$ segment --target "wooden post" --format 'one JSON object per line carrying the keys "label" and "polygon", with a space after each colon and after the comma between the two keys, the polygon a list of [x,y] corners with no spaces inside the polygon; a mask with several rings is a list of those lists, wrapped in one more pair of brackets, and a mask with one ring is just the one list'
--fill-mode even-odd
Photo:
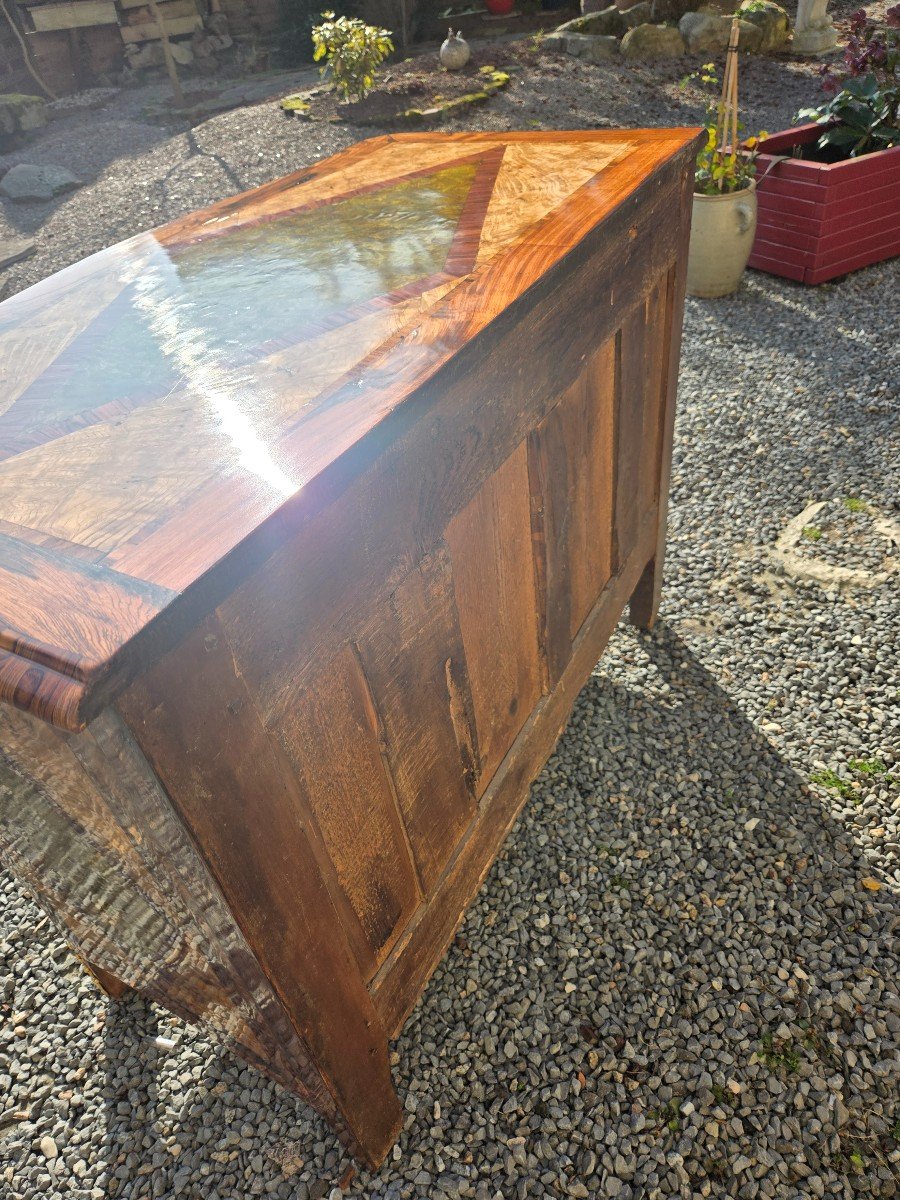
{"label": "wooden post", "polygon": [[176,103],[181,107],[185,105],[185,96],[178,77],[176,65],[171,52],[171,48],[163,19],[156,0],[148,0],[150,10],[158,26],[167,70],[169,75]]}
{"label": "wooden post", "polygon": [[[668,354],[666,367],[662,374],[663,385],[666,389],[661,417],[662,427],[658,505],[658,528],[656,552],[647,564],[631,596],[629,604],[629,622],[648,631],[654,627],[660,604],[670,485],[678,370],[682,331],[682,315],[686,285],[688,246],[690,234],[690,222],[686,221],[683,226],[675,264],[670,273],[666,310]],[[683,179],[681,198],[682,212],[690,211],[693,193],[694,170],[690,162]]]}

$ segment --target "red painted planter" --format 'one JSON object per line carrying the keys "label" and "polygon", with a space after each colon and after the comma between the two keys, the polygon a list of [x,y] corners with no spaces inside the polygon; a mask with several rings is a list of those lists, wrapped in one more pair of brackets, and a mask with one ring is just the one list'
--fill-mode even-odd
{"label": "red painted planter", "polygon": [[514,0],[485,0],[486,8],[490,14],[496,16],[507,15],[513,10],[514,4]]}
{"label": "red painted planter", "polygon": [[[749,266],[809,284],[817,284],[900,254],[900,146],[830,165],[792,158],[776,164],[758,188],[758,224]],[[757,163],[757,179],[761,179],[775,155],[789,154],[794,146],[814,142],[822,128],[812,123],[774,134],[763,141]]]}

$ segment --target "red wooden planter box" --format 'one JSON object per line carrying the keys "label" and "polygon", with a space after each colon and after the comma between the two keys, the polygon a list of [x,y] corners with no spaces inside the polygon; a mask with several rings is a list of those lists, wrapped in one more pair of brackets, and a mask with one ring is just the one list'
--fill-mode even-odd
{"label": "red wooden planter box", "polygon": [[[758,224],[749,266],[809,284],[818,284],[900,253],[900,146],[831,165],[791,158],[775,165],[758,188]],[[760,181],[776,156],[789,153],[794,146],[814,142],[822,130],[818,124],[808,124],[775,134],[764,140],[757,162],[757,177]]]}

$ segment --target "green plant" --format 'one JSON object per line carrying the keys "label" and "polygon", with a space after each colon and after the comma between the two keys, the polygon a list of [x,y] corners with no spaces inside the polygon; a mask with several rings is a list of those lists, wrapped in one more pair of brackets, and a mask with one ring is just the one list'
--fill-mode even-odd
{"label": "green plant", "polygon": [[845,509],[853,513],[868,512],[868,505],[862,500],[856,497],[843,497],[842,502]]}
{"label": "green plant", "polygon": [[802,530],[802,536],[806,539],[814,542],[820,540],[823,536],[823,532],[820,528],[813,526],[805,526]]}
{"label": "green plant", "polygon": [[810,781],[827,789],[836,791],[841,798],[857,802],[859,798],[856,788],[849,782],[841,778],[837,773],[830,769],[814,772],[810,777]]}
{"label": "green plant", "polygon": [[726,1105],[733,1108],[737,1106],[739,1102],[739,1095],[731,1091],[721,1084],[714,1082],[711,1089],[714,1097],[717,1103],[722,1106]]}
{"label": "green plant", "polygon": [[[872,21],[864,9],[859,9],[850,19],[851,30],[844,56],[847,73],[843,78],[833,75],[828,67],[823,69],[823,87],[832,97],[825,104],[800,110],[797,120],[811,120],[826,127],[816,143],[820,149],[836,151],[840,157],[854,157],[900,145],[900,42]],[[887,26],[900,27],[900,4],[886,11],[885,19]]]}
{"label": "green plant", "polygon": [[828,125],[816,143],[822,149],[833,148],[843,152],[848,157],[854,157],[900,145],[900,84],[882,86],[874,75],[848,79],[840,90],[826,104],[800,110],[797,119]]}
{"label": "green plant", "polygon": [[800,1063],[800,1056],[790,1043],[783,1043],[771,1033],[766,1033],[761,1037],[758,1057],[772,1071],[782,1067],[792,1074],[798,1070]]}
{"label": "green plant", "polygon": [[322,23],[312,29],[315,62],[326,58],[326,64],[322,69],[323,76],[330,71],[336,90],[343,99],[363,99],[374,85],[377,68],[394,49],[391,31],[367,25],[362,20],[343,16],[336,18],[334,12],[322,12]]}
{"label": "green plant", "polygon": [[725,70],[718,101],[712,97],[719,88],[719,79],[713,63],[709,63],[683,81],[698,80],[712,92],[706,104],[706,142],[697,155],[694,192],[706,195],[715,195],[743,190],[751,184],[755,177],[755,161],[758,151],[759,141],[767,135],[763,132],[746,140],[743,147],[739,146],[738,131],[744,127],[738,118],[737,101],[737,65],[738,23],[736,18],[732,25]]}
{"label": "green plant", "polygon": [[889,769],[885,763],[878,759],[851,759],[848,764],[853,771],[864,776],[874,776],[887,774]]}
{"label": "green plant", "polygon": [[663,1124],[671,1133],[676,1134],[680,1131],[681,1125],[681,1114],[678,1105],[674,1100],[670,1100],[660,1109],[651,1111],[651,1117]]}

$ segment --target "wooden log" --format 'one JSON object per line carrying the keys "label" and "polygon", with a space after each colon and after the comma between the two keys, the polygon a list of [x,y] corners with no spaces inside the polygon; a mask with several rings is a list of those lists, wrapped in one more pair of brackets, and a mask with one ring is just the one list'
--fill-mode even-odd
{"label": "wooden log", "polygon": [[30,6],[28,10],[36,32],[48,32],[82,28],[107,24],[116,24],[118,20],[114,0],[79,0],[71,3]]}

